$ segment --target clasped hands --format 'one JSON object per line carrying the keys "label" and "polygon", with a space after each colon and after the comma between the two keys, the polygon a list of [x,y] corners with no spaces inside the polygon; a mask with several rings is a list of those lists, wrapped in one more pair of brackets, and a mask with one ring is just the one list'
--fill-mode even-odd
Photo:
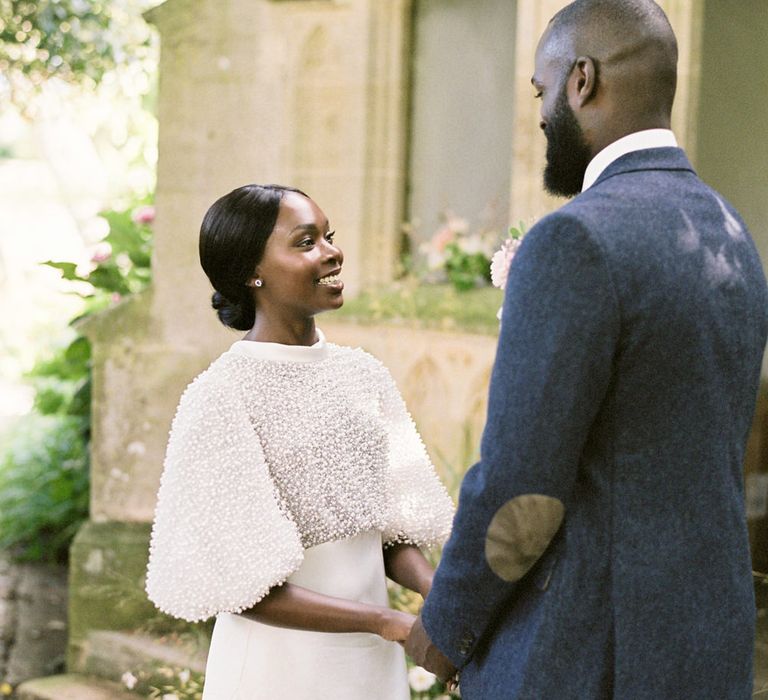
{"label": "clasped hands", "polygon": [[423,626],[420,614],[416,619],[404,644],[406,653],[411,657],[414,663],[435,674],[441,681],[446,682],[449,690],[453,690],[458,684],[457,678],[458,670],[453,664],[432,642]]}

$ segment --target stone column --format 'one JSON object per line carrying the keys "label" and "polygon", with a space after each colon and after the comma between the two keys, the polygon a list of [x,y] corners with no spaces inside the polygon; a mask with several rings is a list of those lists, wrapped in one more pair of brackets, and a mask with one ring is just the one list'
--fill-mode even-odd
{"label": "stone column", "polygon": [[[513,122],[513,152],[509,222],[538,220],[564,203],[564,199],[552,197],[543,190],[542,175],[545,162],[546,140],[539,128],[539,102],[533,98],[534,93],[530,80],[534,70],[534,57],[538,41],[552,16],[568,4],[570,0],[518,0],[518,13],[516,34],[515,111]],[[678,88],[672,118],[672,125],[679,142],[692,157],[695,143],[693,136],[697,115],[702,3],[691,0],[659,0],[660,4],[667,14],[677,36],[679,49],[678,74]]]}
{"label": "stone column", "polygon": [[533,220],[538,220],[562,204],[563,200],[548,195],[543,189],[542,176],[545,160],[546,140],[539,127],[540,117],[540,102],[534,99],[535,93],[530,81],[534,71],[535,52],[540,37],[553,15],[569,3],[564,0],[518,0],[518,11],[515,42],[516,50],[514,78],[515,84],[512,148],[513,149],[509,221],[513,226],[522,220],[528,229]]}
{"label": "stone column", "polygon": [[362,0],[311,2],[296,1],[271,3],[272,31],[272,53],[283,57],[281,99],[286,178],[308,192],[328,214],[345,254],[345,291],[350,294],[366,286],[391,281],[398,255],[399,232],[403,219],[410,0]]}
{"label": "stone column", "polygon": [[678,49],[678,78],[676,95],[672,116],[672,128],[680,145],[685,149],[689,158],[695,162],[696,156],[696,125],[698,117],[699,88],[701,61],[701,50],[704,3],[693,0],[656,0],[666,13],[677,37]]}

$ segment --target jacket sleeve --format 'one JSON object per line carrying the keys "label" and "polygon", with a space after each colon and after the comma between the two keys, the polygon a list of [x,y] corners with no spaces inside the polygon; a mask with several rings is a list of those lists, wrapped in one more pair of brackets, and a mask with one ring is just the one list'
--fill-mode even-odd
{"label": "jacket sleeve", "polygon": [[205,619],[220,612],[240,612],[254,605],[274,586],[282,583],[302,563],[303,551],[296,526],[281,508],[256,434],[237,396],[226,383],[206,378],[204,374],[191,384],[182,397],[172,425],[153,524],[146,587],[149,598],[161,611],[192,622]]}
{"label": "jacket sleeve", "polygon": [[402,542],[428,547],[441,546],[449,536],[455,506],[437,475],[412,418],[390,373],[384,366],[380,365],[380,389],[381,403],[389,445],[389,458],[386,479],[386,511],[383,538],[385,546]]}
{"label": "jacket sleeve", "polygon": [[548,549],[568,513],[568,503],[587,436],[608,389],[619,330],[618,305],[606,259],[599,243],[574,219],[557,213],[544,219],[527,234],[513,261],[506,286],[499,341],[490,386],[487,419],[481,443],[480,461],[467,472],[462,484],[452,535],[447,543],[422,613],[423,625],[435,645],[460,669],[467,663],[500,607],[521,591],[520,582]]}

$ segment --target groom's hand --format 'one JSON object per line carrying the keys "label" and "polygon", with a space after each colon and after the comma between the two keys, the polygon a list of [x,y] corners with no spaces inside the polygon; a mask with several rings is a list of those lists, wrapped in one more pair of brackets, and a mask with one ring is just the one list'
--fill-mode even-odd
{"label": "groom's hand", "polygon": [[412,659],[416,665],[420,666],[433,673],[443,682],[448,681],[456,674],[457,669],[452,663],[432,642],[422,624],[420,615],[418,616],[405,643],[405,651]]}

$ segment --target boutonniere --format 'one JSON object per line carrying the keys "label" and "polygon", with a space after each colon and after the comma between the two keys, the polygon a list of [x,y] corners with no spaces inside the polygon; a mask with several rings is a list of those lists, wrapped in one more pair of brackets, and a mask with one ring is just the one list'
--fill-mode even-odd
{"label": "boutonniere", "polygon": [[[510,227],[508,233],[508,237],[503,241],[500,249],[496,251],[492,257],[490,268],[491,274],[491,279],[493,286],[501,289],[505,289],[510,268],[513,259],[522,242],[522,239],[525,234],[525,226],[521,221],[518,228]],[[503,307],[502,307],[497,314],[500,321]]]}

